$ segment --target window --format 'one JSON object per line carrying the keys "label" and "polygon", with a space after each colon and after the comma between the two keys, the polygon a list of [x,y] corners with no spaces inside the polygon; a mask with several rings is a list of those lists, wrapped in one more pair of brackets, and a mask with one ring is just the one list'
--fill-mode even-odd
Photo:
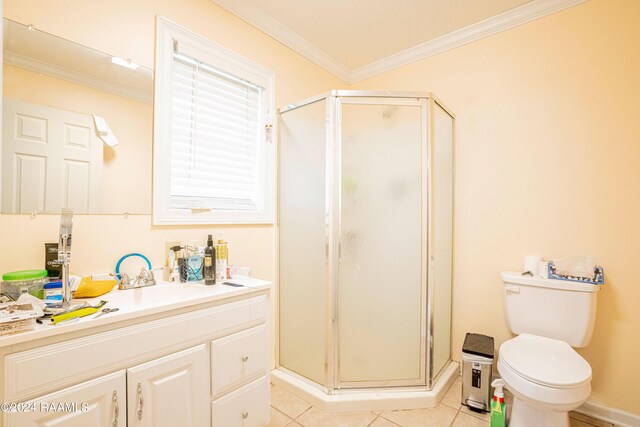
{"label": "window", "polygon": [[154,181],[153,210],[154,224],[273,223],[274,189],[274,143],[272,139],[272,117],[274,109],[274,73],[267,69],[162,18],[157,18],[154,138]]}

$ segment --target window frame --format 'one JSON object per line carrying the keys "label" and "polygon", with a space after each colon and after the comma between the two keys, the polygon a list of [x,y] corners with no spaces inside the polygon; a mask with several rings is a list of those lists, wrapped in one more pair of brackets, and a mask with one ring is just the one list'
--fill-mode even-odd
{"label": "window frame", "polygon": [[[156,16],[155,70],[154,91],[153,157],[152,214],[154,225],[225,224],[274,224],[275,205],[275,72],[186,29],[160,16]],[[171,208],[171,135],[172,113],[172,78],[174,42],[177,42],[179,51],[228,73],[262,86],[264,90],[265,113],[261,125],[265,131],[263,169],[261,177],[263,203],[256,209],[247,210],[183,208]]]}

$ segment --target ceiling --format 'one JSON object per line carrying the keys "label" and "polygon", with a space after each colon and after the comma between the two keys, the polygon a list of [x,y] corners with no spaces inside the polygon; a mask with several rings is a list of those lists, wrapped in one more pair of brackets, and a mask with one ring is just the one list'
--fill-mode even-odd
{"label": "ceiling", "polygon": [[336,0],[212,0],[216,3],[347,81],[353,82],[438,52],[549,14],[580,3],[586,0]]}

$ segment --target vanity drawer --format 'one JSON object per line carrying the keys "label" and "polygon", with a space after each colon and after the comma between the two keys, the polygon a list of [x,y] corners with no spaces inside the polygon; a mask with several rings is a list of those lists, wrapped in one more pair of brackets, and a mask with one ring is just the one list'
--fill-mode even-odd
{"label": "vanity drawer", "polygon": [[242,385],[266,374],[268,367],[268,333],[266,325],[264,324],[249,329],[211,342],[211,365],[213,400]]}
{"label": "vanity drawer", "polygon": [[208,308],[124,327],[30,350],[14,353],[5,357],[5,401],[19,400],[42,394],[159,357],[185,348],[198,342],[205,342],[266,322],[268,303],[266,296],[257,296],[218,305]]}
{"label": "vanity drawer", "polygon": [[268,377],[265,376],[225,396],[212,402],[212,427],[258,427],[268,424],[270,416],[270,388]]}

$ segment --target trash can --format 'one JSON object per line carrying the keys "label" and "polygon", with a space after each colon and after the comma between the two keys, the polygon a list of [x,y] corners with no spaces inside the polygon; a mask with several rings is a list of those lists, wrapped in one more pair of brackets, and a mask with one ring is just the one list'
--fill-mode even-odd
{"label": "trash can", "polygon": [[472,333],[467,333],[464,342],[462,350],[462,390],[461,403],[476,412],[485,412],[490,410],[491,394],[492,370],[494,355],[494,338],[484,335]]}

